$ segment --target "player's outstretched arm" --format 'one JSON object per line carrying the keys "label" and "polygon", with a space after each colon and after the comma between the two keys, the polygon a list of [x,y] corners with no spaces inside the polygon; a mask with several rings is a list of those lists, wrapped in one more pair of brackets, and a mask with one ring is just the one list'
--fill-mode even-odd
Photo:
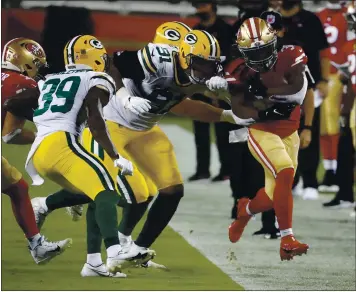
{"label": "player's outstretched arm", "polygon": [[203,122],[220,122],[223,111],[222,109],[215,107],[203,102],[189,99],[187,98],[172,108],[170,111],[176,115],[186,117]]}
{"label": "player's outstretched arm", "polygon": [[109,92],[97,87],[92,87],[89,91],[86,97],[84,106],[86,107],[88,118],[87,122],[94,139],[100,144],[112,159],[116,159],[120,157],[119,156],[115,146],[114,145],[111,140],[108,132],[106,126],[103,116],[102,111],[103,107],[108,103],[109,99]]}

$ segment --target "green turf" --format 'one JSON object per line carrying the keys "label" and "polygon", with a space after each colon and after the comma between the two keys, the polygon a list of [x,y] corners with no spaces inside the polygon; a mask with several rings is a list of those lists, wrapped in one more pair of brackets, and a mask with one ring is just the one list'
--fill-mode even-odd
{"label": "green turf", "polygon": [[[2,196],[2,277],[1,286],[2,290],[239,290],[243,288],[238,285],[175,232],[171,228],[167,228],[153,247],[157,253],[156,261],[169,267],[171,271],[164,271],[140,269],[132,269],[127,272],[129,277],[125,279],[93,278],[81,278],[79,273],[86,259],[85,220],[76,223],[71,221],[62,210],[57,210],[49,216],[43,228],[43,234],[54,240],[62,239],[66,237],[73,237],[73,246],[46,266],[36,266],[33,261],[26,247],[26,242],[12,215],[10,201],[6,196]],[[3,145],[2,154],[16,167],[24,173],[23,167],[29,147],[25,146],[17,146]],[[47,181],[42,187],[31,187],[31,196],[45,196],[49,193],[57,190],[57,185]],[[30,181],[26,174],[25,180]],[[187,127],[190,121],[186,122]]]}

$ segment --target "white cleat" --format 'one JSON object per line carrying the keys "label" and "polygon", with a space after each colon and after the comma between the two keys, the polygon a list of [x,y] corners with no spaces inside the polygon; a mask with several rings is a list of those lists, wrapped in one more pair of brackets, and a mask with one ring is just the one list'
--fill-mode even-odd
{"label": "white cleat", "polygon": [[122,278],[126,278],[127,276],[126,274],[118,272],[114,273],[112,273],[108,271],[106,266],[102,263],[101,265],[97,266],[93,266],[87,263],[85,263],[80,273],[82,277],[103,277]]}
{"label": "white cleat", "polygon": [[164,270],[168,270],[168,268],[166,266],[156,263],[151,260],[147,261],[149,262],[143,263],[142,262],[141,267],[146,268],[160,269]]}
{"label": "white cleat", "polygon": [[131,245],[133,242],[132,238],[131,236],[127,236],[119,232],[118,231],[118,235],[120,243],[120,244],[123,250],[123,252],[128,252],[131,247]]}
{"label": "white cleat", "polygon": [[76,221],[75,222],[80,220],[82,216],[83,212],[84,205],[76,205],[75,206],[67,207],[65,208],[67,213],[72,219],[72,221]]}
{"label": "white cleat", "polygon": [[65,240],[54,242],[47,241],[44,237],[45,236],[41,236],[38,241],[38,245],[33,249],[30,249],[31,254],[36,264],[44,264],[48,262],[53,258],[59,255],[65,251],[66,249],[70,247],[72,243],[72,239],[70,238],[65,239]]}
{"label": "white cleat", "polygon": [[34,212],[36,223],[39,230],[40,230],[44,223],[47,215],[50,213],[48,210],[46,203],[46,197],[36,197],[31,200],[32,207]]}
{"label": "white cleat", "polygon": [[321,185],[318,187],[318,191],[322,193],[337,193],[339,190],[339,186],[337,185],[329,185],[331,186],[325,185]]}
{"label": "white cleat", "polygon": [[125,250],[121,249],[115,257],[107,257],[107,267],[110,272],[115,273],[122,270],[120,269],[125,269],[131,267],[138,266],[149,261],[156,255],[155,251],[147,248],[137,246],[135,243],[131,243],[129,250]]}
{"label": "white cleat", "polygon": [[300,178],[297,184],[292,190],[292,192],[293,196],[297,197],[301,197],[303,194],[303,182],[302,178]]}
{"label": "white cleat", "polygon": [[319,198],[319,194],[317,189],[308,187],[309,188],[305,188],[303,194],[303,199],[306,200],[317,200]]}

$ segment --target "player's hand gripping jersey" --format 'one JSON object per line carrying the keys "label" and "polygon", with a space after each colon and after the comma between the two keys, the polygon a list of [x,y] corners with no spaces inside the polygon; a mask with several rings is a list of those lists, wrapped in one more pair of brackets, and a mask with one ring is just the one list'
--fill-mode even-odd
{"label": "player's hand gripping jersey", "polygon": [[[307,62],[307,58],[302,48],[298,46],[288,45],[283,47],[278,54],[278,58],[274,68],[269,71],[260,74],[262,84],[268,88],[277,87],[287,83],[291,68],[301,63],[306,64]],[[259,122],[249,127],[273,133],[281,137],[289,136],[299,128],[300,114],[300,106],[296,106],[289,119],[287,120],[269,121]],[[249,79],[257,73],[247,67],[243,59],[235,60],[227,66],[226,71],[228,75],[227,79],[230,84],[241,85],[247,84]],[[274,96],[263,98],[259,96],[253,96],[249,94],[245,95],[246,103],[251,105],[257,109],[262,110],[271,107],[274,103],[279,102]],[[301,90],[300,93],[305,95],[305,90]],[[307,82],[303,86],[307,87]],[[303,99],[304,95],[299,98]]]}
{"label": "player's hand gripping jersey", "polygon": [[188,78],[178,65],[178,48],[169,45],[149,43],[146,47],[136,52],[130,52],[116,53],[114,56],[114,64],[118,67],[120,72],[123,77],[123,82],[126,88],[132,96],[143,97],[151,102],[151,108],[148,113],[139,115],[133,113],[125,108],[125,104],[118,94],[109,103],[104,109],[104,115],[106,119],[117,123],[133,130],[146,130],[150,129],[173,107],[184,99],[187,95],[187,91],[182,89],[182,87],[186,89],[191,84]]}

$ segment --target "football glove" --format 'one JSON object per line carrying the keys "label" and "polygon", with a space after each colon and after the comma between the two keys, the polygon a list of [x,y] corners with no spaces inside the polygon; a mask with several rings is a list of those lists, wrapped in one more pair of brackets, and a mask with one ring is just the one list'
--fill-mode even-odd
{"label": "football glove", "polygon": [[242,119],[236,116],[232,111],[233,110],[224,110],[222,113],[220,120],[222,122],[227,122],[243,126],[247,126],[251,125],[255,123],[255,120],[251,118],[247,119]]}
{"label": "football glove", "polygon": [[224,78],[217,76],[215,76],[206,81],[206,85],[209,90],[215,92],[220,90],[224,90],[227,91],[228,89],[228,83]]}
{"label": "football glove", "polygon": [[133,167],[132,162],[126,159],[120,155],[118,159],[114,160],[114,165],[115,167],[119,167],[121,170],[121,174],[124,175],[128,175],[132,176],[133,174]]}
{"label": "football glove", "polygon": [[249,92],[255,96],[259,96],[266,97],[267,95],[267,87],[263,84],[259,73],[257,73],[247,80],[247,88]]}
{"label": "football glove", "polygon": [[269,120],[284,120],[289,118],[294,109],[295,109],[296,105],[291,103],[287,104],[276,103],[271,107],[265,110],[261,111],[259,111],[258,115],[260,120],[264,121]]}
{"label": "football glove", "polygon": [[138,115],[149,112],[149,111],[151,108],[150,101],[144,98],[134,96],[130,96],[127,100],[124,106],[125,108]]}

